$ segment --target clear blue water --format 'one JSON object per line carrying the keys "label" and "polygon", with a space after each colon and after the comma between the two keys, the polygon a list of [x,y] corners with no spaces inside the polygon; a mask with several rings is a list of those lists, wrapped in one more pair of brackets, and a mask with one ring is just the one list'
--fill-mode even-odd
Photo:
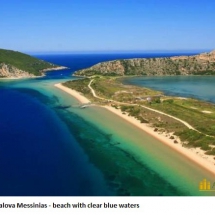
{"label": "clear blue water", "polygon": [[[73,72],[78,70],[81,69],[86,68],[98,63],[107,61],[112,60],[121,59],[142,58],[164,57],[177,56],[182,54],[180,53],[149,53],[151,54],[143,53],[126,53],[122,54],[78,54],[58,55],[35,55],[37,58],[50,62],[60,65],[62,65],[71,68],[68,70],[64,70],[63,74],[62,71],[57,71],[53,73],[51,72],[47,73],[47,76],[43,79],[49,79],[49,78],[53,79],[62,78],[68,78]],[[186,53],[186,55],[192,55],[197,53]]]}
{"label": "clear blue water", "polygon": [[[114,146],[120,144],[113,141],[110,134],[105,133],[94,125],[86,121],[78,111],[74,109],[75,111],[59,108],[62,99],[68,103],[68,98],[60,94],[58,96],[54,88],[50,87],[54,83],[71,79],[71,74],[76,70],[90,66],[96,63],[109,60],[139,57],[150,57],[169,56],[171,55],[152,54],[148,55],[144,54],[124,54],[92,55],[77,55],[51,55],[37,56],[38,58],[61,65],[69,67],[71,69],[53,72],[48,72],[46,77],[36,79],[32,79],[9,81],[0,81],[0,165],[1,163],[0,192],[0,196],[54,196],[119,195],[188,195],[179,190],[151,169],[137,161],[134,156],[123,150]],[[156,190],[152,190],[148,184],[150,181],[155,185],[163,184],[163,189]],[[141,178],[148,178],[148,182],[141,181]],[[125,162],[127,166],[127,171],[125,168]],[[72,103],[76,104],[75,99]],[[136,171],[132,173],[132,169]]]}
{"label": "clear blue water", "polygon": [[122,81],[126,84],[137,85],[137,86],[146,87],[161,91],[168,95],[193,98],[204,100],[210,102],[215,103],[215,76],[170,76],[168,77],[142,77],[126,78]]}
{"label": "clear blue water", "polygon": [[[0,150],[1,175],[0,180],[1,185],[0,189],[0,195],[61,195],[65,196],[70,195],[94,195],[109,194],[108,190],[105,190],[102,179],[102,175],[88,163],[86,156],[68,129],[53,110],[49,106],[45,105],[48,102],[46,97],[36,91],[27,89],[0,89],[1,100],[0,117],[1,115],[0,127],[0,135],[1,139]],[[97,176],[97,181],[92,179]]]}

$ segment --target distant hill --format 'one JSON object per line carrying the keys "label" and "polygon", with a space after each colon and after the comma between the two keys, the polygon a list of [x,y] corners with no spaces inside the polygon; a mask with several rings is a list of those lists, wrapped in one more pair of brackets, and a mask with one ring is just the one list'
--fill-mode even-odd
{"label": "distant hill", "polygon": [[123,60],[117,60],[100,63],[93,66],[89,68],[80,70],[74,73],[74,75],[81,76],[90,76],[98,74],[99,75],[117,75],[121,76],[130,75],[145,75],[150,76],[154,75],[158,76],[171,75],[215,75],[215,51],[208,53],[203,53],[198,55],[190,56],[165,57],[163,58],[142,58]]}
{"label": "distant hill", "polygon": [[25,54],[15,51],[0,49],[0,77],[28,77],[41,76],[45,71],[52,70],[61,69],[64,67],[60,67],[51,63],[46,62]]}

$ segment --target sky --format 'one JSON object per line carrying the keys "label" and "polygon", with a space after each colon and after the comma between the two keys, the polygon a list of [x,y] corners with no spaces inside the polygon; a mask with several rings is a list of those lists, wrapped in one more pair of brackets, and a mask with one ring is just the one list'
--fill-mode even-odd
{"label": "sky", "polygon": [[215,49],[215,14],[214,12],[215,4],[214,0],[158,0],[1,0],[0,25],[1,32],[0,37],[0,48],[28,52],[104,52],[127,51],[138,51],[142,52],[153,51],[192,50],[211,50]]}

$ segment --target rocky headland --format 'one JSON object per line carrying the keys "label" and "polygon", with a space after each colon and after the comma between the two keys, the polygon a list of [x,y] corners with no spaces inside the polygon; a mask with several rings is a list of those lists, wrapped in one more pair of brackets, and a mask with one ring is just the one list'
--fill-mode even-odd
{"label": "rocky headland", "polygon": [[0,49],[0,78],[26,78],[42,76],[48,71],[66,69],[66,67],[60,66],[47,62],[44,61],[31,56],[15,51]]}
{"label": "rocky headland", "polygon": [[124,60],[117,60],[99,63],[89,68],[83,69],[75,72],[74,75],[79,76],[105,75],[109,76],[110,75],[124,76],[129,75],[145,75],[150,76],[157,75],[155,76],[174,75],[215,75],[215,50],[208,53],[202,53],[197,55],[189,56],[163,57],[165,58],[139,58]]}

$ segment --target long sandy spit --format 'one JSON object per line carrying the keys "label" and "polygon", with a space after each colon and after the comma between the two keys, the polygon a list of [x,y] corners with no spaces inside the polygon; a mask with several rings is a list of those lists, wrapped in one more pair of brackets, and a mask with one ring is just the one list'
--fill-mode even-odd
{"label": "long sandy spit", "polygon": [[[137,128],[142,130],[148,134],[152,136],[181,154],[190,160],[194,162],[203,168],[215,175],[215,161],[212,156],[206,155],[203,153],[205,152],[198,148],[191,148],[191,149],[184,147],[180,139],[172,134],[155,132],[153,127],[147,124],[143,123],[142,123],[135,118],[126,114],[123,114],[120,110],[110,106],[99,106],[105,108],[110,111],[114,114],[118,116],[137,127]],[[79,102],[84,103],[89,103],[90,101],[85,97],[83,95],[76,91],[66,87],[59,83],[54,86],[66,92],[78,100]],[[170,139],[170,136],[174,136],[174,139]],[[178,143],[173,143],[176,139]]]}

